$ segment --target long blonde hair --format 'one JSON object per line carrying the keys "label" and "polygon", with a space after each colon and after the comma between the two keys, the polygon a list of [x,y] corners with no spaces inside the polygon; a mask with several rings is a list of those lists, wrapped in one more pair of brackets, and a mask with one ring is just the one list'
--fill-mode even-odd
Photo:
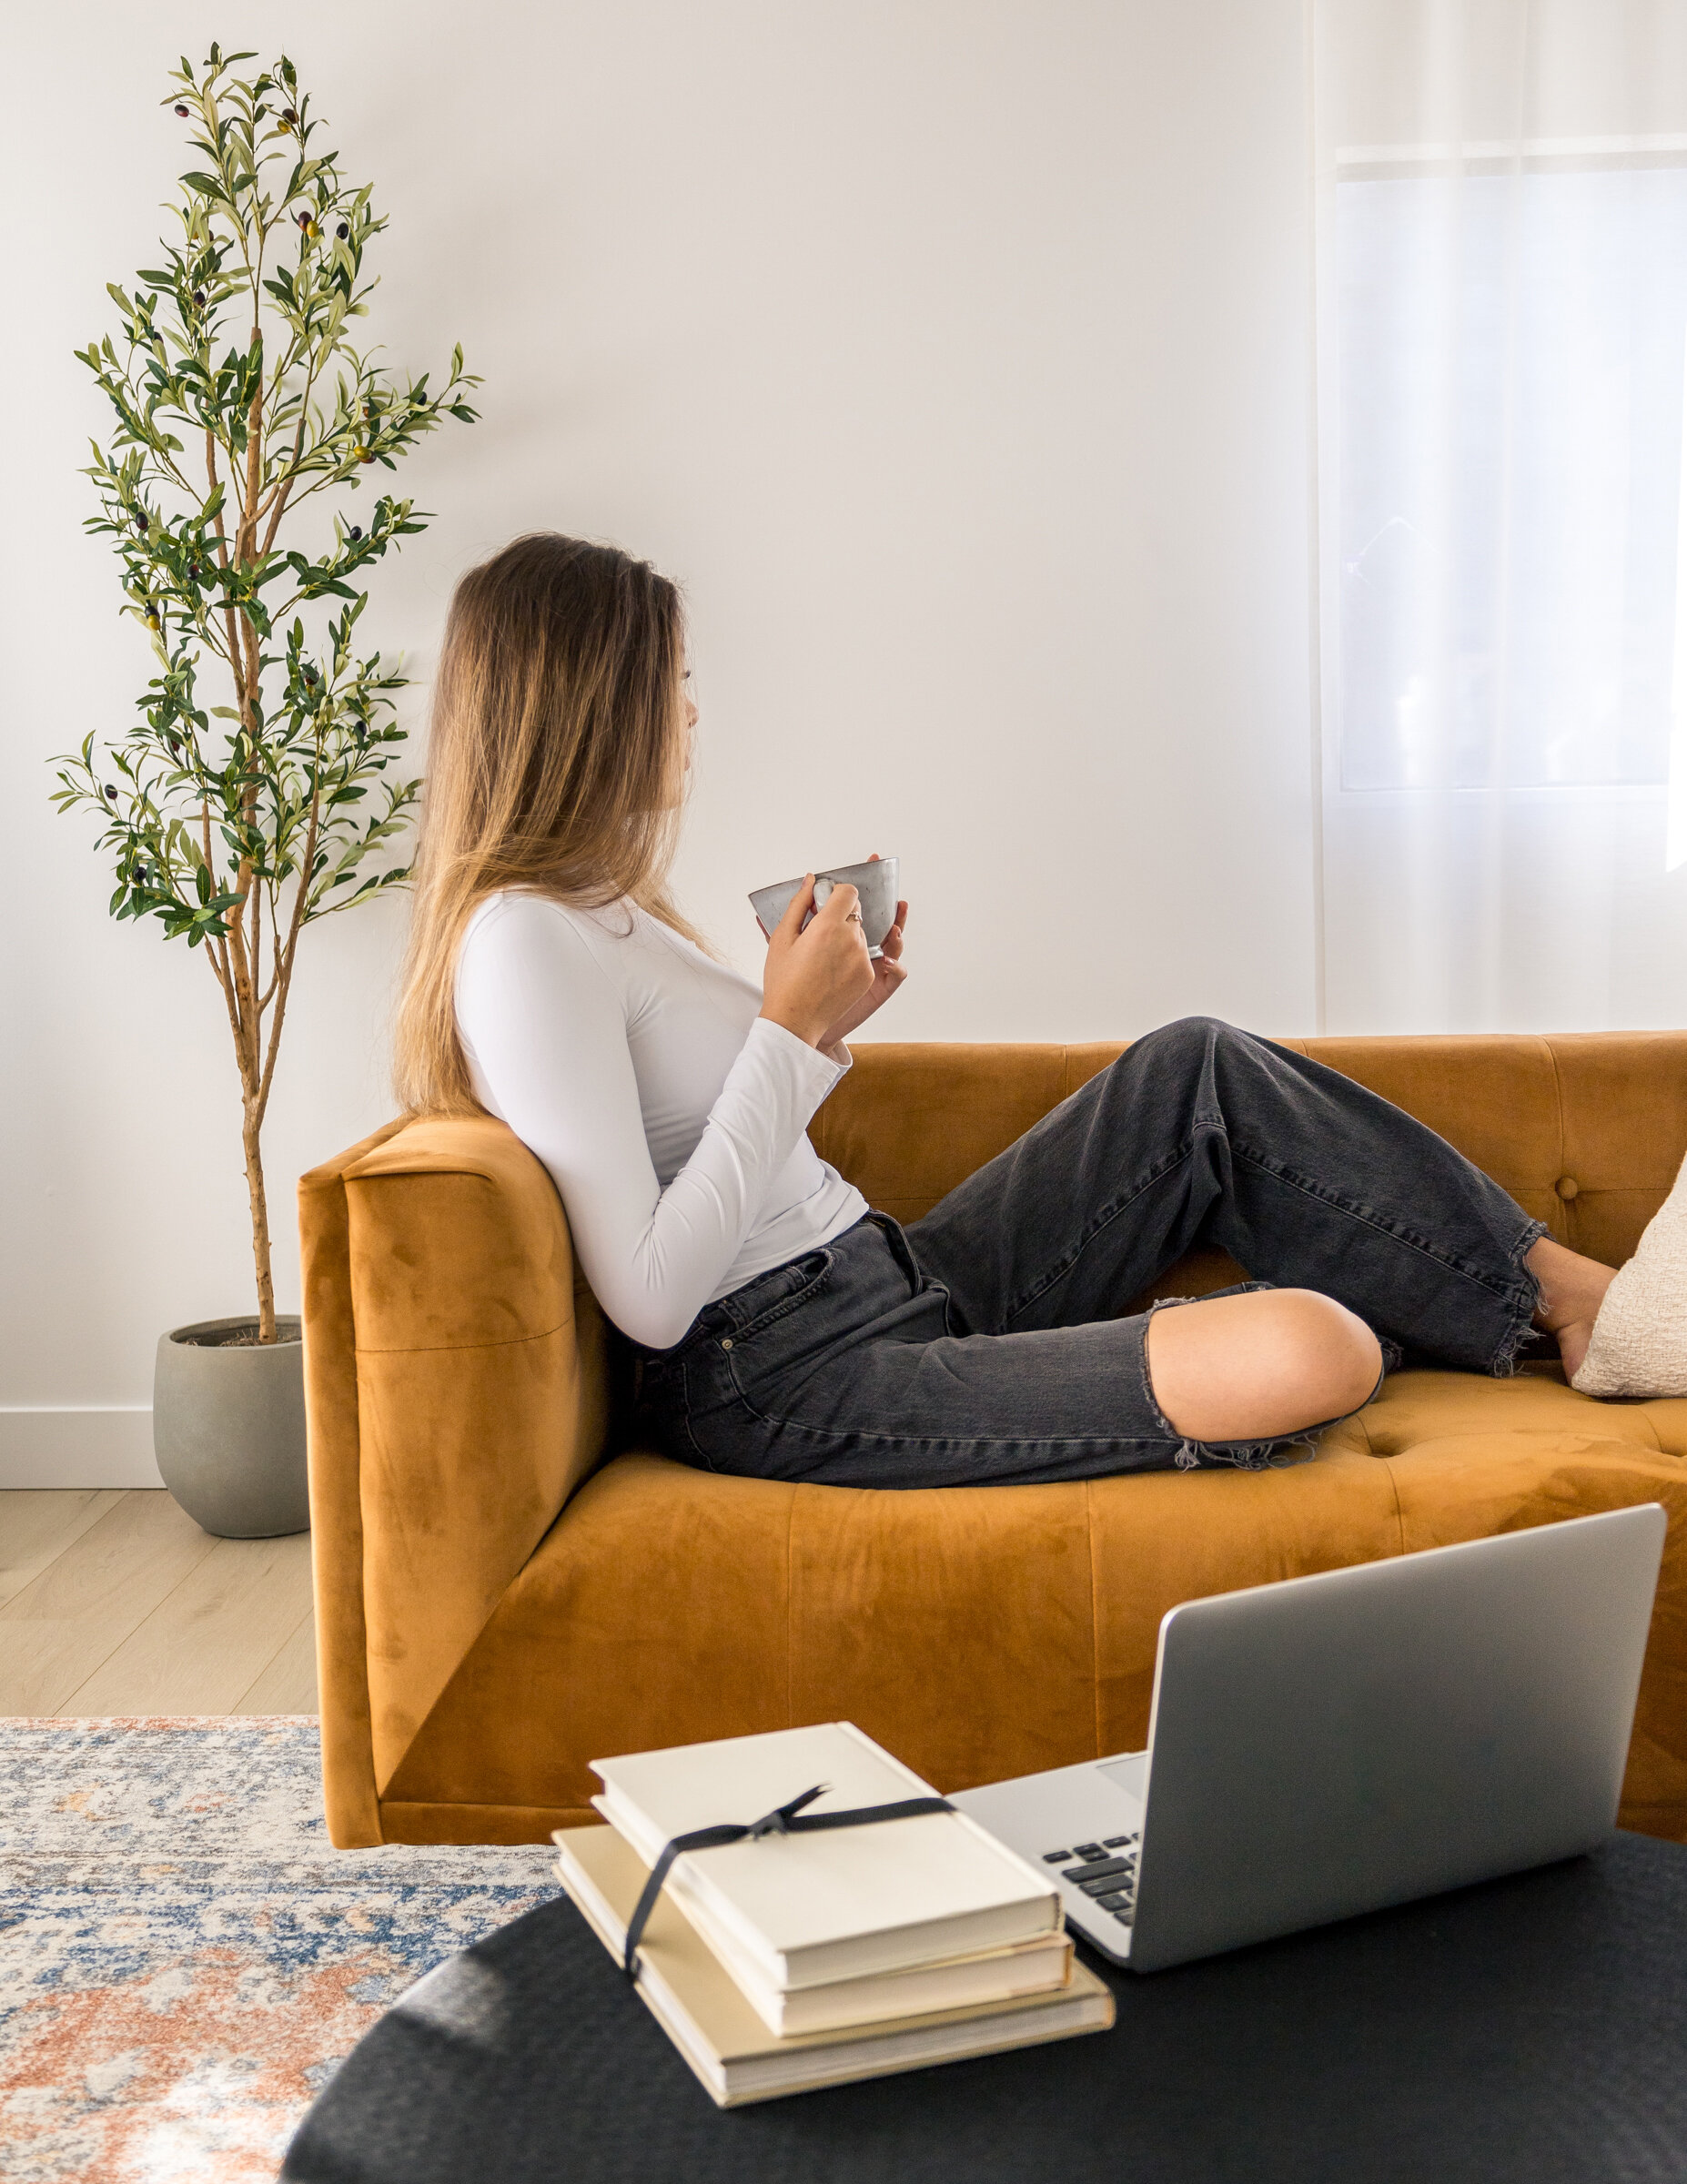
{"label": "long blonde hair", "polygon": [[684,760],[682,706],[685,630],[680,596],[672,582],[618,550],[547,532],[520,538],[460,579],[450,607],[432,706],[428,778],[414,879],[414,906],[396,1024],[394,1084],[407,1114],[478,1113],[453,1008],[456,963],[464,927],[477,905],[492,891],[519,887],[593,908],[627,897],[692,940],[700,938],[669,901],[664,885],[680,816]]}

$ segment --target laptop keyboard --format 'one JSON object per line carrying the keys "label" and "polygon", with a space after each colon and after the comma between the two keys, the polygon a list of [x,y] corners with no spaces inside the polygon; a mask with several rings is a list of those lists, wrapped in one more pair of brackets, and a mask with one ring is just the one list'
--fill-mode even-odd
{"label": "laptop keyboard", "polygon": [[1043,1853],[1043,1862],[1059,1868],[1059,1876],[1094,1901],[1097,1908],[1109,1913],[1121,1924],[1129,1926],[1134,1921],[1138,1832],[1095,1842]]}

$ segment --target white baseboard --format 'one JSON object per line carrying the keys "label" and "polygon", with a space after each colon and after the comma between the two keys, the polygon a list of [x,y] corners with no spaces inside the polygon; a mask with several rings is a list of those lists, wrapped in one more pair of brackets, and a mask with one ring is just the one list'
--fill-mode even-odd
{"label": "white baseboard", "polygon": [[164,1485],[154,1457],[151,1407],[101,1407],[78,1409],[0,1408],[0,1489],[82,1488],[86,1489],[158,1488]]}

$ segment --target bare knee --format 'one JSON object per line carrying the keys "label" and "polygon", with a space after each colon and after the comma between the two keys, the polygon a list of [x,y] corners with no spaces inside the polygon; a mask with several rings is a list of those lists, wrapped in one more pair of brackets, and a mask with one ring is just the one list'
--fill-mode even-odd
{"label": "bare knee", "polygon": [[1315,1422],[1345,1416],[1361,1407],[1374,1392],[1382,1371],[1382,1353],[1378,1336],[1357,1315],[1330,1297],[1310,1290],[1298,1289],[1264,1293],[1280,1300],[1287,1339],[1298,1356],[1302,1389]]}
{"label": "bare knee", "polygon": [[1151,1383],[1161,1412],[1182,1436],[1203,1442],[1263,1440],[1300,1431],[1359,1409],[1373,1390],[1382,1368],[1379,1343],[1367,1325],[1333,1299],[1305,1289],[1272,1289],[1205,1299],[1155,1314],[1148,1330],[1147,1354]]}

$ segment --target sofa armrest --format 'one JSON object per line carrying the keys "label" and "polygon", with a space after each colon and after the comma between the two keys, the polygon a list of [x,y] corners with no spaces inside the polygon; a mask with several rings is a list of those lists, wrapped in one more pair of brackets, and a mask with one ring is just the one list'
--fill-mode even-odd
{"label": "sofa armrest", "polygon": [[394,1125],[300,1181],[307,1401],[325,1775],[330,1836],[341,1845],[380,1841],[378,1801],[419,1730],[515,1576],[604,1451],[609,1418],[607,1328],[577,1272],[562,1208],[544,1168],[504,1126],[485,1117]]}

